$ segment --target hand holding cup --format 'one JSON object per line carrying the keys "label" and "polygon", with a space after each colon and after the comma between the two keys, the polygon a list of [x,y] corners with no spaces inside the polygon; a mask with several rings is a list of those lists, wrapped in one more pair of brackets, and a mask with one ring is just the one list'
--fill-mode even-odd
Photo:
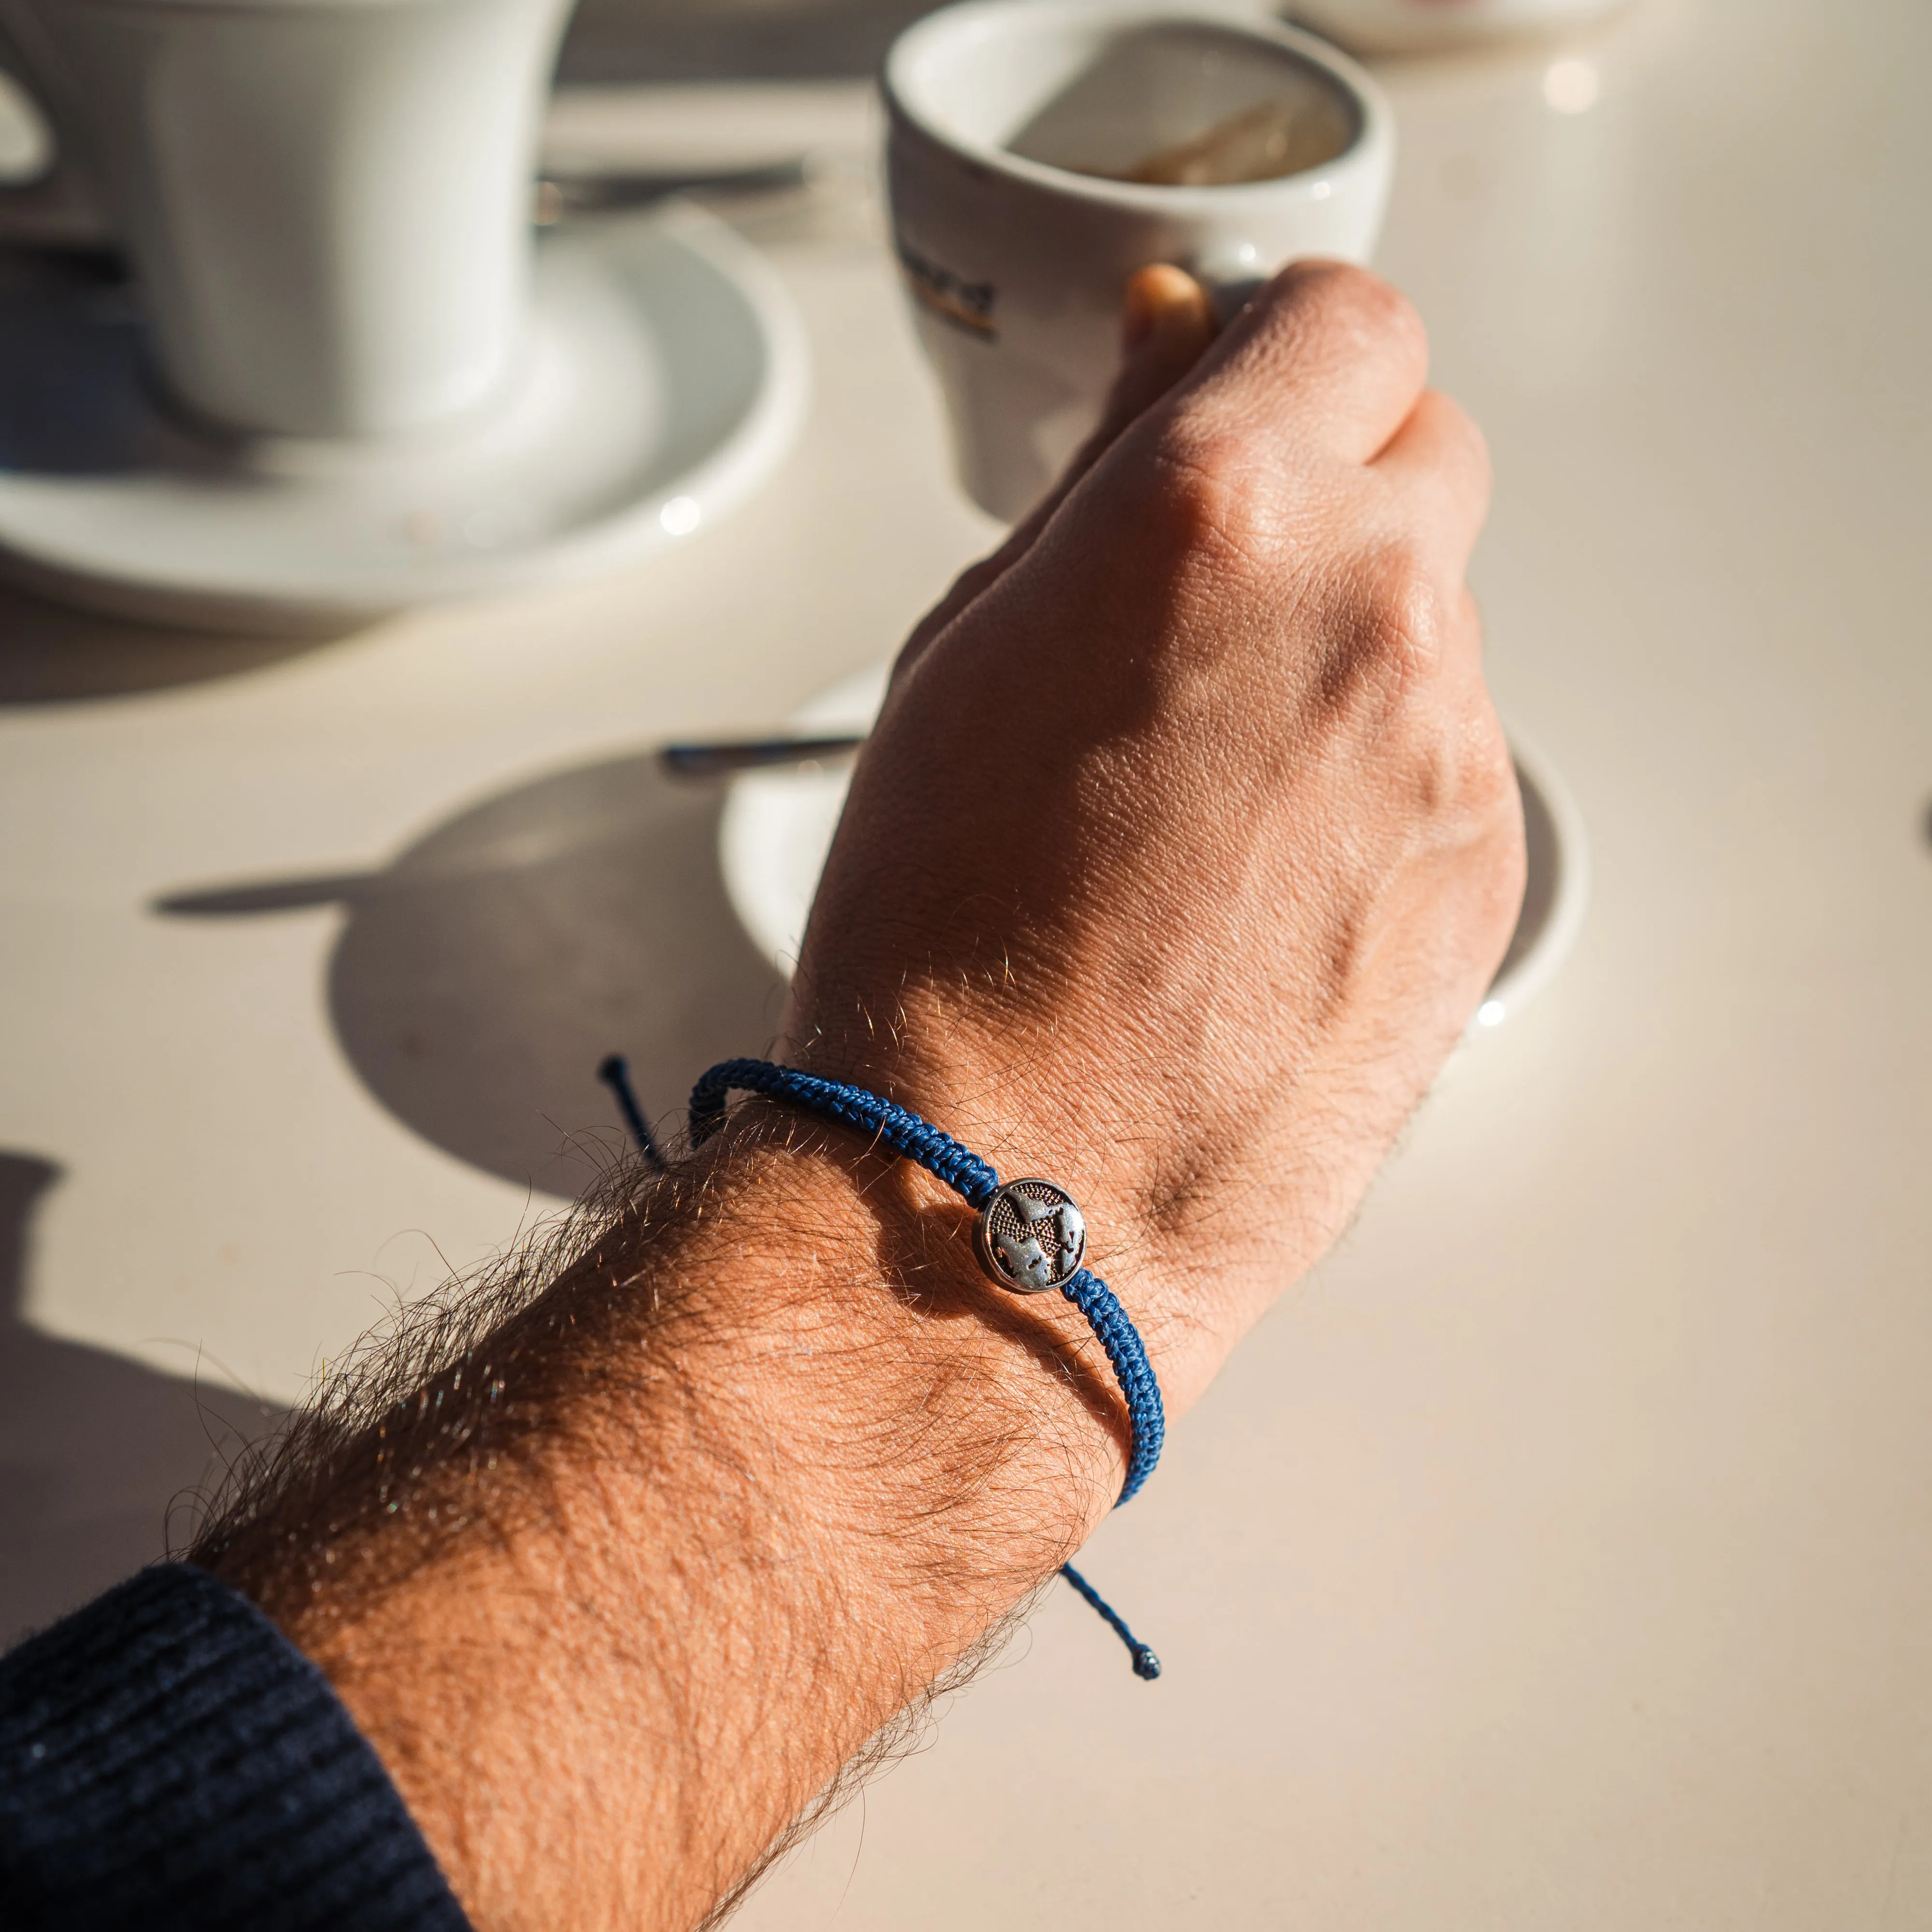
{"label": "hand holding cup", "polygon": [[1481,676],[1480,625],[1463,575],[1488,500],[1482,439],[1456,406],[1425,386],[1426,346],[1414,310],[1384,282],[1346,266],[1307,263],[1280,275],[1216,339],[1204,292],[1172,268],[1135,278],[1128,319],[1137,338],[1102,426],[1066,479],[914,634],[855,778],[808,930],[786,1033],[803,1064],[889,1090],[987,1154],[1079,1177],[1103,1268],[1144,1330],[1177,1414],[1258,1314],[1340,1232],[1388,1145],[1462,1030],[1504,952],[1522,892],[1523,828],[1508,751]]}

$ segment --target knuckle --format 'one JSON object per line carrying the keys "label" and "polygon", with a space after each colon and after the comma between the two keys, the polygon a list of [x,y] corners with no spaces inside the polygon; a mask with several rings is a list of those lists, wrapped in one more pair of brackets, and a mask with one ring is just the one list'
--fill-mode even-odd
{"label": "knuckle", "polygon": [[1472,721],[1463,706],[1442,704],[1413,718],[1402,735],[1405,808],[1420,847],[1449,860],[1467,875],[1482,880],[1484,899],[1495,908],[1511,910],[1520,897],[1524,862],[1521,814],[1514,762],[1500,728],[1486,704],[1480,721]]}
{"label": "knuckle", "polygon": [[1516,818],[1520,797],[1514,760],[1501,727],[1491,711],[1475,735],[1474,744],[1467,746],[1462,763],[1462,790],[1466,803],[1474,816],[1485,824]]}
{"label": "knuckle", "polygon": [[1412,357],[1426,356],[1426,334],[1419,314],[1411,301],[1389,281],[1368,270],[1340,262],[1324,261],[1298,265],[1288,272],[1288,285],[1298,302],[1306,302],[1319,319],[1372,347],[1382,348]]}
{"label": "knuckle", "polygon": [[1445,397],[1444,400],[1453,413],[1452,419],[1467,451],[1471,467],[1486,496],[1494,478],[1493,460],[1487,436],[1474,416],[1454,400]]}
{"label": "knuckle", "polygon": [[1384,547],[1370,560],[1364,571],[1356,632],[1359,670],[1390,704],[1404,704],[1436,678],[1460,614],[1460,599],[1450,598],[1414,543],[1404,538]]}
{"label": "knuckle", "polygon": [[1262,500],[1265,492],[1262,454],[1250,437],[1235,430],[1182,423],[1165,439],[1153,472],[1162,521],[1168,543],[1184,554],[1251,554],[1262,539]]}
{"label": "knuckle", "polygon": [[1514,758],[1492,706],[1466,691],[1449,695],[1413,716],[1403,739],[1407,745],[1418,824],[1429,826],[1430,842],[1455,851],[1487,879],[1489,889],[1499,903],[1520,898],[1523,860],[1521,809]]}
{"label": "knuckle", "polygon": [[1474,418],[1457,401],[1442,391],[1432,389],[1426,392],[1426,404],[1439,428],[1443,441],[1452,448],[1459,466],[1472,484],[1487,494],[1492,476],[1492,464],[1486,436]]}
{"label": "knuckle", "polygon": [[1528,873],[1528,853],[1525,821],[1514,760],[1499,724],[1490,712],[1478,748],[1468,761],[1466,778],[1468,808],[1474,830],[1474,842],[1482,855],[1489,887],[1490,915],[1499,941],[1505,944],[1522,904]]}

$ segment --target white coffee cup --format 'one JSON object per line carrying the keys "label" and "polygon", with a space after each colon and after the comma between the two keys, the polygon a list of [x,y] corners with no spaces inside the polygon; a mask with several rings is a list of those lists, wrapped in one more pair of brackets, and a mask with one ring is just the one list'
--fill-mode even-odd
{"label": "white coffee cup", "polygon": [[[885,64],[888,182],[895,240],[916,332],[944,392],[959,480],[974,502],[1008,521],[1025,513],[1094,425],[1118,364],[1125,283],[1138,267],[1160,261],[1187,267],[1234,302],[1287,261],[1312,255],[1365,261],[1378,235],[1394,164],[1393,118],[1376,85],[1352,62],[1313,35],[1256,16],[1136,0],[968,0],[919,21],[896,41]],[[1074,170],[1128,170],[1143,158],[1280,98],[1335,119],[1333,158],[1298,172],[1226,186],[1157,186]]]}
{"label": "white coffee cup", "polygon": [[0,26],[49,112],[65,161],[84,170],[132,257],[162,385],[192,413],[232,430],[316,437],[378,436],[435,423],[481,404],[508,376],[522,346],[528,304],[532,184],[544,94],[568,0],[0,0]]}

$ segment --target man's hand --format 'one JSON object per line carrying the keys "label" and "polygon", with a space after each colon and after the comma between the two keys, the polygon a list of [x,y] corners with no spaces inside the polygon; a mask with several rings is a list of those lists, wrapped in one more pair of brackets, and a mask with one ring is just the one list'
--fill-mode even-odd
{"label": "man's hand", "polygon": [[[1522,885],[1520,812],[1462,574],[1487,490],[1480,442],[1455,407],[1425,389],[1422,332],[1400,298],[1362,272],[1315,266],[1285,274],[1216,341],[1202,292],[1175,270],[1148,271],[1131,292],[1129,358],[1109,418],[1062,491],[961,583],[914,638],[857,773],[814,915],[787,1029],[792,1057],[894,1094],[1004,1166],[1060,1180],[1087,1210],[1092,1253],[1146,1334],[1173,1415],[1197,1396],[1238,1336],[1331,1240],[1474,1006],[1504,947]],[[259,1601],[327,1672],[398,1784],[480,1932],[619,1926],[680,1932],[704,1919],[868,1742],[978,1646],[1076,1547],[1118,1493],[1124,1432],[1118,1400],[1077,1316],[992,1290],[974,1268],[962,1205],[928,1177],[807,1118],[756,1102],[664,1181],[638,1182],[502,1298],[460,1300],[430,1363],[383,1357],[364,1398],[325,1406],[194,1553]]]}
{"label": "man's hand", "polygon": [[1174,270],[1150,271],[1137,290],[1162,335],[1124,376],[1122,406],[1072,489],[962,586],[913,641],[859,771],[814,909],[789,1024],[794,1053],[814,1068],[874,1083],[945,1124],[995,1162],[1060,1178],[1082,1199],[1094,1234],[1091,1258],[1143,1324],[1173,1408],[1195,1397],[1236,1339],[1331,1241],[1480,998],[1506,946],[1523,885],[1521,818],[1507,748],[1480,674],[1480,626],[1463,574],[1487,504],[1487,462],[1479,434],[1455,404],[1425,387],[1426,343],[1413,310],[1386,284],[1359,270],[1311,264],[1282,275],[1171,391],[1160,380],[1205,340],[1204,303]]}

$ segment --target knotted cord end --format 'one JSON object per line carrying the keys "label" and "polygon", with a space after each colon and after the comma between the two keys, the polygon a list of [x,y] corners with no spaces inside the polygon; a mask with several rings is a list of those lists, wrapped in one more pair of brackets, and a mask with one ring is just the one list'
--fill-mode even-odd
{"label": "knotted cord end", "polygon": [[662,1169],[667,1165],[644,1118],[630,1078],[628,1063],[623,1054],[614,1052],[607,1055],[597,1070],[598,1078],[610,1089],[639,1151],[651,1166]]}
{"label": "knotted cord end", "polygon": [[1152,1648],[1136,1638],[1124,1620],[1073,1566],[1063,1564],[1060,1572],[1084,1600],[1100,1615],[1120,1638],[1130,1654],[1132,1670],[1143,1681],[1152,1682],[1160,1676],[1162,1666]]}

